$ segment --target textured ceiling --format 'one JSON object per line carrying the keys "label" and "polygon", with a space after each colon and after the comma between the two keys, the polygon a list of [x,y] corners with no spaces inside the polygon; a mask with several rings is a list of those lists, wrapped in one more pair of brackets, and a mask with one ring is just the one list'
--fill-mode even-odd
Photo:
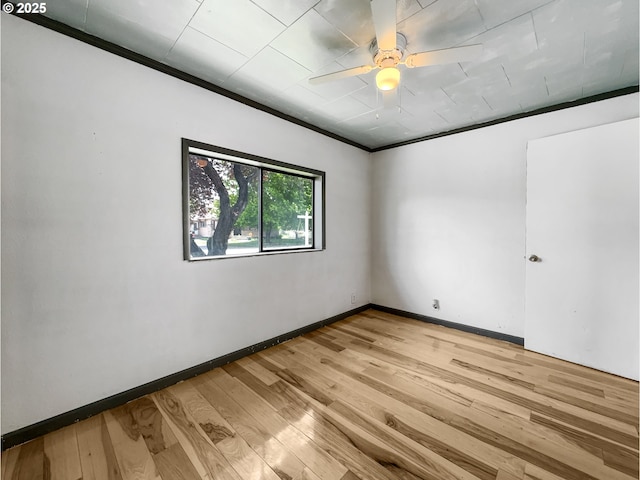
{"label": "textured ceiling", "polygon": [[482,43],[484,52],[473,62],[402,70],[398,107],[384,108],[374,80],[376,72],[313,86],[308,83],[309,77],[372,63],[369,46],[375,34],[368,0],[48,0],[46,16],[180,70],[371,149],[478,124],[627,87],[638,85],[638,38],[639,0],[397,0],[397,29],[407,37],[407,53]]}

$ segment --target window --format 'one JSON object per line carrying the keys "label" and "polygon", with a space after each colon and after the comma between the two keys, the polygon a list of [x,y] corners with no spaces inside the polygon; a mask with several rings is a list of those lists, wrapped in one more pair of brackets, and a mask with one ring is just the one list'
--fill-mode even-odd
{"label": "window", "polygon": [[324,248],[324,172],[313,170],[239,152],[183,139],[184,244],[185,260],[192,260],[296,251],[320,250]]}

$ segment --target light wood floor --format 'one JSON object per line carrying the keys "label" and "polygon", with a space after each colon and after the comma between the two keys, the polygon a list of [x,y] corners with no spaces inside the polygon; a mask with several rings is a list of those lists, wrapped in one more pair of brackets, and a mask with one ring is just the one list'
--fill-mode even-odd
{"label": "light wood floor", "polygon": [[529,352],[510,344],[371,310],[50,434],[2,453],[2,479],[189,479],[350,480],[421,479],[546,480],[573,479],[629,480],[638,478],[638,383]]}

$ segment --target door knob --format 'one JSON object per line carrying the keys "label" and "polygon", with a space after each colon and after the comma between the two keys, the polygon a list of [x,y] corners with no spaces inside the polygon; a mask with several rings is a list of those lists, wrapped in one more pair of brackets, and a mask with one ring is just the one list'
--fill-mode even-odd
{"label": "door knob", "polygon": [[534,254],[529,257],[529,261],[534,262],[541,262],[541,258]]}

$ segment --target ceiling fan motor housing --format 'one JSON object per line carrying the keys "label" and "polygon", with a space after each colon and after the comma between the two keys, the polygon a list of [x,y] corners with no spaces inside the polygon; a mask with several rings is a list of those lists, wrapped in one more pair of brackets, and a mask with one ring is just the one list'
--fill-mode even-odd
{"label": "ceiling fan motor housing", "polygon": [[371,43],[370,49],[375,65],[381,68],[396,67],[403,58],[407,42],[406,38],[403,34],[398,32],[396,35],[396,47],[392,50],[382,50],[378,48],[377,40],[374,38]]}

